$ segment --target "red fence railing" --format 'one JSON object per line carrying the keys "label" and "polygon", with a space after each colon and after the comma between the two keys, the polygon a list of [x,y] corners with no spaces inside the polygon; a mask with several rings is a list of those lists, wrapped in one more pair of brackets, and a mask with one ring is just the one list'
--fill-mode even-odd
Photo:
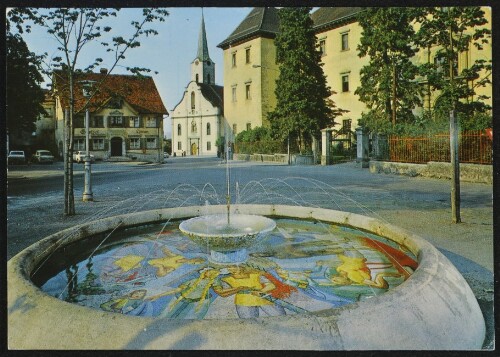
{"label": "red fence railing", "polygon": [[[450,162],[450,141],[449,134],[439,134],[434,136],[414,138],[393,136],[389,138],[389,153],[390,161],[396,162],[419,163],[426,163],[430,161],[446,162]],[[464,131],[459,134],[459,161],[464,163],[487,164],[492,164],[492,141],[486,130]]]}

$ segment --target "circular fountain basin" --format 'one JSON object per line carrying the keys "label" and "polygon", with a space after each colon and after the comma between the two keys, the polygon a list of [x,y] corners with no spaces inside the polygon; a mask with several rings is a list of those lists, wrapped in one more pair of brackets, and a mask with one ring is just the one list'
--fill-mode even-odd
{"label": "circular fountain basin", "polygon": [[270,205],[234,205],[232,213],[314,220],[351,227],[386,238],[404,247],[418,260],[418,267],[408,279],[388,292],[335,309],[326,309],[303,314],[242,319],[200,320],[182,320],[167,318],[137,317],[102,311],[62,301],[44,292],[33,283],[31,277],[52,254],[71,249],[73,244],[84,241],[96,248],[108,233],[117,229],[165,221],[171,219],[185,219],[202,214],[221,214],[226,206],[188,207],[154,210],[107,218],[77,226],[52,235],[22,251],[7,263],[8,290],[8,341],[10,349],[245,349],[340,350],[473,350],[481,348],[485,334],[485,324],[479,305],[467,283],[453,265],[431,244],[414,234],[375,219],[345,212],[316,208]]}
{"label": "circular fountain basin", "polygon": [[228,220],[227,214],[219,214],[215,215],[205,215],[182,221],[178,228],[200,247],[210,250],[210,261],[223,264],[238,263],[246,261],[248,257],[247,249],[263,238],[276,227],[276,223],[271,219],[262,216],[245,214],[232,214]]}

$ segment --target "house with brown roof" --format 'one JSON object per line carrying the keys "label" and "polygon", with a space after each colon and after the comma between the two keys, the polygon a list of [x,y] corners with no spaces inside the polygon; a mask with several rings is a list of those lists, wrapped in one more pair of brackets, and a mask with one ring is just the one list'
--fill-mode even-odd
{"label": "house with brown roof", "polygon": [[[85,116],[87,109],[90,115],[89,146],[90,153],[98,160],[123,160],[134,159],[146,161],[158,161],[163,160],[163,117],[168,114],[152,77],[131,75],[109,74],[105,68],[98,73],[75,73],[74,82],[74,95],[75,101],[73,122],[74,134],[73,151],[86,150],[85,143]],[[66,77],[62,71],[54,71],[52,81],[53,95],[55,99],[55,137],[58,148],[58,154],[62,156],[64,148],[64,118],[65,112],[69,107],[69,86]],[[92,83],[91,87],[87,87],[87,83]],[[94,93],[90,98],[87,96]]]}
{"label": "house with brown roof", "polygon": [[171,114],[172,132],[172,155],[178,156],[189,155],[187,156],[218,155],[217,141],[225,133],[225,122],[223,116],[223,87],[215,84],[215,63],[211,60],[208,50],[204,20],[202,15],[197,54],[191,65],[191,80],[184,91],[181,101],[176,105]]}

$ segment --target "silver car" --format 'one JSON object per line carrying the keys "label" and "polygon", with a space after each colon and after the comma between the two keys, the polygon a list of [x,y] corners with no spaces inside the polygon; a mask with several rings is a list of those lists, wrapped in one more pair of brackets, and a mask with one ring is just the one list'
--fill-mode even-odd
{"label": "silver car", "polygon": [[35,154],[33,156],[33,161],[39,163],[53,163],[54,161],[54,157],[49,150],[37,150]]}
{"label": "silver car", "polygon": [[[77,162],[78,163],[83,163],[86,155],[86,151],[77,151],[73,153],[73,161]],[[93,154],[89,154],[90,158],[90,161],[93,162],[95,161],[95,158]]]}
{"label": "silver car", "polygon": [[24,151],[20,150],[13,150],[12,152],[11,150],[8,156],[8,164],[24,164],[26,163],[26,159]]}

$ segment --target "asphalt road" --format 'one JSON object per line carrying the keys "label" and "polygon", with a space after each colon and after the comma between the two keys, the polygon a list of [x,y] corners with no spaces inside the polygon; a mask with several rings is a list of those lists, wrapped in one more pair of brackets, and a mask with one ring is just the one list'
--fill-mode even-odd
{"label": "asphalt road", "polygon": [[98,162],[92,166],[92,181],[94,202],[82,202],[83,184],[83,164],[74,164],[74,184],[76,216],[63,217],[63,170],[61,162],[50,165],[13,166],[8,169],[7,212],[7,254],[8,258],[42,238],[73,225],[98,218],[139,210],[184,205],[225,202],[226,180],[229,171],[232,200],[244,203],[290,203],[345,210],[372,216],[414,232],[434,244],[459,270],[471,286],[483,310],[489,335],[485,344],[486,348],[493,346],[493,212],[492,185],[467,183],[461,183],[461,208],[462,224],[451,223],[450,194],[450,182],[445,180],[378,174],[373,174],[353,163],[328,166],[291,166],[278,164],[231,161],[229,169],[216,158],[181,157],[167,159],[164,164],[124,163],[108,163]]}

